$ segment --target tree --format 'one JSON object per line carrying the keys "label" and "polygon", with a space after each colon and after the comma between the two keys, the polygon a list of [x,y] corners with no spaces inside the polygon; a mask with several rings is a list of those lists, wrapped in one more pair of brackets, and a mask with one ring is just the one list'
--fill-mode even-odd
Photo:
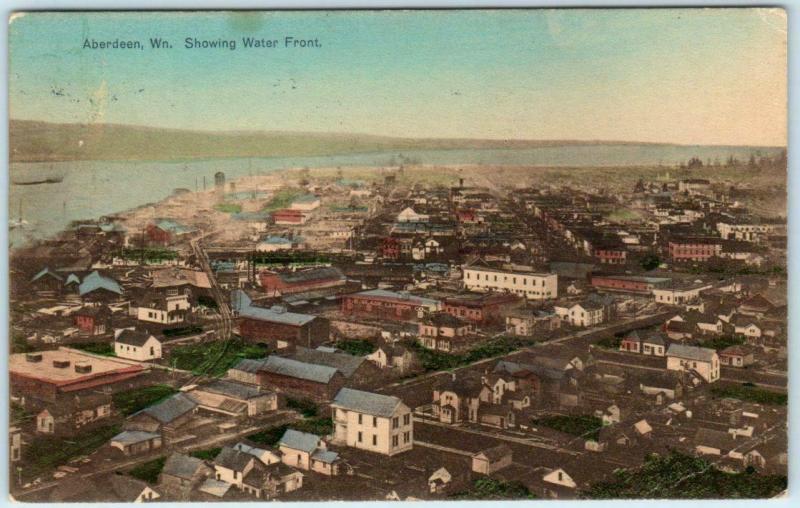
{"label": "tree", "polygon": [[659,267],[661,263],[660,259],[657,255],[653,254],[648,254],[642,259],[641,264],[642,268],[647,271],[653,270]]}

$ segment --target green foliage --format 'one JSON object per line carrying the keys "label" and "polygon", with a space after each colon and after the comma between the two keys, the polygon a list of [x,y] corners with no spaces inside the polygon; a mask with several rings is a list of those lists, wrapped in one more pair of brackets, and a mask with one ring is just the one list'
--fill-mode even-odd
{"label": "green foliage", "polygon": [[653,270],[659,267],[661,263],[660,259],[657,255],[653,254],[648,254],[642,258],[640,265],[644,270],[649,271]]}
{"label": "green foliage", "polygon": [[26,337],[24,335],[17,333],[12,333],[12,343],[11,345],[12,353],[25,353],[33,351],[34,349],[27,341]]}
{"label": "green foliage", "polygon": [[582,497],[589,499],[679,499],[744,498],[751,499],[772,497],[787,488],[787,480],[786,476],[753,474],[753,472],[729,473],[721,471],[705,460],[676,452],[672,452],[667,456],[650,455],[641,467],[631,470],[627,469],[615,471],[613,480],[593,483],[589,488],[581,493]]}
{"label": "green foliage", "polygon": [[154,484],[158,483],[159,475],[163,469],[167,458],[163,456],[156,459],[138,465],[128,472],[129,475],[146,482],[150,484]]}
{"label": "green foliage", "polygon": [[195,325],[193,326],[189,326],[166,329],[162,331],[164,336],[172,338],[197,334],[203,331],[203,327]]}
{"label": "green foliage", "polygon": [[159,262],[169,260],[173,260],[178,257],[178,253],[172,250],[160,248],[145,248],[141,249],[137,248],[125,248],[120,251],[119,256],[124,259],[137,261],[142,260],[146,262]]}
{"label": "green foliage", "polygon": [[698,346],[719,350],[736,345],[741,345],[745,343],[745,338],[742,336],[724,336],[722,337],[716,337],[703,340],[699,342]]}
{"label": "green foliage", "polygon": [[293,189],[290,188],[286,189],[282,189],[275,193],[271,199],[263,206],[262,211],[272,211],[288,207],[292,202],[292,201],[305,192],[301,189]]}
{"label": "green foliage", "polygon": [[232,203],[221,203],[214,206],[215,210],[225,213],[240,213],[242,210],[242,206],[238,204]]}
{"label": "green foliage", "polygon": [[120,428],[117,424],[108,426],[96,427],[68,439],[54,436],[37,436],[21,448],[23,455],[22,476],[27,479],[34,478],[54,468],[67,463],[74,458],[90,454],[120,432]]}
{"label": "green foliage", "polygon": [[783,393],[776,392],[759,388],[751,384],[738,386],[734,385],[724,386],[713,386],[710,391],[714,396],[722,398],[733,398],[749,402],[772,405],[777,405],[786,406],[788,402],[788,395]]}
{"label": "green foliage", "polygon": [[287,429],[292,429],[321,436],[327,435],[333,432],[333,422],[331,418],[326,418],[321,417],[317,418],[312,418],[270,428],[247,436],[247,439],[260,444],[270,446],[275,446]]}
{"label": "green foliage", "polygon": [[85,343],[71,344],[70,346],[75,349],[77,349],[91,353],[104,356],[116,356],[115,353],[113,343],[93,342],[91,343]]}
{"label": "green foliage", "polygon": [[504,500],[527,499],[535,499],[536,497],[519,481],[506,482],[486,477],[475,480],[470,489],[451,496],[452,498],[470,500]]}
{"label": "green foliage", "polygon": [[595,343],[596,346],[607,349],[614,350],[618,350],[621,344],[622,338],[614,335],[611,335],[604,337]]}
{"label": "green foliage", "polygon": [[176,388],[167,385],[160,384],[136,388],[122,392],[115,393],[112,397],[114,407],[121,412],[125,416],[133,414],[162,400],[177,392]]}
{"label": "green foliage", "polygon": [[220,452],[222,448],[216,447],[218,448],[213,448],[202,450],[193,451],[189,453],[190,456],[204,460],[213,460]]}
{"label": "green foliage", "polygon": [[297,399],[288,397],[286,400],[286,407],[292,409],[299,411],[303,416],[309,418],[318,416],[318,408],[315,402],[308,399]]}
{"label": "green foliage", "polygon": [[266,357],[268,351],[262,346],[247,344],[239,339],[232,339],[227,341],[218,341],[184,345],[174,348],[170,353],[170,361],[176,368],[191,371],[195,374],[204,374],[215,377],[222,376],[242,359],[256,359]]}
{"label": "green foliage", "polygon": [[21,424],[33,418],[33,415],[27,411],[24,407],[16,403],[12,402],[10,404],[10,411],[9,422],[10,426]]}
{"label": "green foliage", "polygon": [[474,346],[465,353],[457,354],[440,352],[428,349],[416,342],[411,345],[415,352],[424,370],[429,371],[448,370],[469,364],[483,359],[501,356],[530,345],[530,341],[523,338],[502,336]]}
{"label": "green foliage", "polygon": [[558,415],[531,420],[533,425],[544,426],[558,431],[596,441],[599,439],[599,431],[603,426],[602,419],[589,415]]}
{"label": "green foliage", "polygon": [[352,355],[359,356],[365,356],[372,353],[376,350],[376,345],[367,340],[350,340],[340,341],[335,344],[335,347]]}

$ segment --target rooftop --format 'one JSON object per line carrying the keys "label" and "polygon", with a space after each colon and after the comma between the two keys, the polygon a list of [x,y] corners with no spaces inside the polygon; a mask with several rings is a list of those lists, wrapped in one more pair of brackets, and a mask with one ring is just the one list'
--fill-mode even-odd
{"label": "rooftop", "polygon": [[92,273],[85,277],[79,286],[79,294],[82,296],[99,289],[103,289],[120,295],[123,294],[123,290],[117,282],[111,278],[100,275],[98,271],[93,271]]}
{"label": "rooftop", "polygon": [[304,451],[310,453],[317,449],[320,441],[320,437],[316,435],[299,431],[292,429],[287,429],[277,444],[280,446],[285,446],[289,448]]}
{"label": "rooftop", "polygon": [[337,368],[309,363],[273,355],[268,357],[257,369],[260,370],[291,377],[327,384],[337,372]]}
{"label": "rooftop", "polygon": [[347,388],[342,388],[337,394],[333,401],[332,405],[341,408],[375,416],[388,417],[392,416],[402,401],[396,397],[383,395],[364,391]]}
{"label": "rooftop", "polygon": [[710,362],[716,353],[715,350],[708,348],[704,348],[673,343],[669,347],[666,355],[692,360]]}
{"label": "rooftop", "polygon": [[[26,353],[13,354],[9,356],[9,371],[14,375],[26,377],[61,386],[95,378],[101,378],[105,375],[119,373],[138,373],[144,371],[143,366],[126,363],[107,357],[102,357],[67,348],[62,347],[56,350],[38,351],[35,355],[41,355],[41,361],[30,362]],[[91,365],[91,373],[76,372],[73,366],[77,363],[87,364]],[[54,366],[53,361],[69,362],[69,366],[61,368]]]}

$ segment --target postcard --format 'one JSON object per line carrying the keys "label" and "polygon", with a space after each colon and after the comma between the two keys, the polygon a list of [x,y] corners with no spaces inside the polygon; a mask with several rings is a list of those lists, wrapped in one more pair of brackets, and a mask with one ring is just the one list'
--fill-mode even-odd
{"label": "postcard", "polygon": [[787,494],[787,16],[781,8],[674,8],[666,9],[604,9],[15,12],[9,22],[9,255],[10,497],[21,502],[170,502],[774,498]]}

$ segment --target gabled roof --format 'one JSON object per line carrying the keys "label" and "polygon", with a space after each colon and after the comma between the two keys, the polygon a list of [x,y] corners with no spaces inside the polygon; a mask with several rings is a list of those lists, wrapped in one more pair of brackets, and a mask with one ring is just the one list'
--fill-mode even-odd
{"label": "gabled roof", "polygon": [[80,280],[78,276],[76,274],[72,273],[70,274],[69,274],[65,282],[65,285],[74,284],[80,284]]}
{"label": "gabled roof", "polygon": [[694,438],[695,445],[700,446],[705,446],[722,450],[720,451],[734,449],[737,444],[734,437],[730,434],[726,432],[713,429],[703,428],[698,428]]}
{"label": "gabled roof", "polygon": [[253,374],[257,373],[261,368],[266,361],[265,359],[241,359],[231,370],[236,370]]}
{"label": "gabled roof", "polygon": [[54,278],[59,281],[63,281],[62,277],[53,271],[48,268],[50,267],[45,267],[32,278],[31,283],[45,276],[48,276]]}
{"label": "gabled roof", "polygon": [[274,306],[271,308],[266,308],[253,306],[250,298],[244,291],[237,289],[231,293],[232,302],[234,309],[239,311],[240,316],[259,320],[296,326],[302,326],[316,319],[316,316],[297,313],[286,311],[284,306]]}
{"label": "gabled roof", "polygon": [[237,450],[228,446],[224,446],[214,460],[214,464],[227,469],[240,472],[244,470],[250,462],[256,460],[254,456],[245,452]]}
{"label": "gabled roof", "polygon": [[496,461],[500,460],[505,457],[512,454],[512,450],[508,446],[504,444],[499,445],[491,448],[486,449],[474,454],[473,457],[481,455],[485,456],[489,461]]}
{"label": "gabled roof", "polygon": [[162,473],[190,480],[205,463],[200,459],[179,453],[173,453],[168,457],[162,470]]}
{"label": "gabled roof", "polygon": [[339,453],[329,450],[323,450],[319,449],[312,455],[312,459],[325,463],[329,464],[333,463],[339,459]]}
{"label": "gabled roof", "polygon": [[117,282],[111,278],[100,275],[96,270],[84,278],[83,282],[79,286],[79,294],[82,296],[99,289],[104,289],[108,291],[122,295],[123,291]]}
{"label": "gabled roof", "polygon": [[149,432],[130,430],[128,431],[124,431],[111,438],[110,442],[119,442],[125,444],[133,444],[161,437],[159,434]]}
{"label": "gabled roof", "polygon": [[399,398],[395,397],[347,388],[342,388],[337,394],[333,401],[332,405],[341,408],[375,416],[385,417],[389,417],[393,415],[397,408],[402,402]]}
{"label": "gabled roof", "polygon": [[177,393],[168,398],[163,401],[148,407],[136,413],[137,414],[144,413],[154,418],[164,424],[168,424],[177,418],[196,408],[198,404],[184,393]]}
{"label": "gabled roof", "polygon": [[773,307],[773,304],[761,294],[757,294],[743,302],[742,301],[741,307],[748,307],[756,309],[769,309]]}
{"label": "gabled roof", "polygon": [[309,363],[273,355],[268,357],[258,368],[259,371],[264,371],[276,374],[327,384],[333,377],[338,372],[336,368]]}
{"label": "gabled roof", "polygon": [[116,337],[115,342],[127,345],[142,347],[150,338],[155,337],[145,330],[135,330],[125,329]]}
{"label": "gabled roof", "polygon": [[659,332],[648,334],[647,338],[642,341],[645,343],[659,345],[666,345],[666,340],[663,333]]}
{"label": "gabled roof", "polygon": [[318,349],[311,349],[300,346],[297,346],[292,358],[299,361],[312,364],[323,365],[337,369],[346,378],[350,378],[365,361],[365,357],[357,356],[342,352],[330,352]]}
{"label": "gabled roof", "polygon": [[230,380],[220,379],[198,387],[198,390],[202,390],[227,396],[242,400],[246,400],[264,395],[267,393],[256,387],[244,384]]}
{"label": "gabled roof", "polygon": [[278,442],[278,446],[285,446],[292,449],[299,450],[309,453],[313,452],[317,449],[321,439],[319,436],[312,434],[299,431],[292,429],[287,429]]}
{"label": "gabled roof", "polygon": [[712,349],[673,343],[668,347],[667,356],[671,356],[691,360],[710,362],[716,353],[716,351]]}

